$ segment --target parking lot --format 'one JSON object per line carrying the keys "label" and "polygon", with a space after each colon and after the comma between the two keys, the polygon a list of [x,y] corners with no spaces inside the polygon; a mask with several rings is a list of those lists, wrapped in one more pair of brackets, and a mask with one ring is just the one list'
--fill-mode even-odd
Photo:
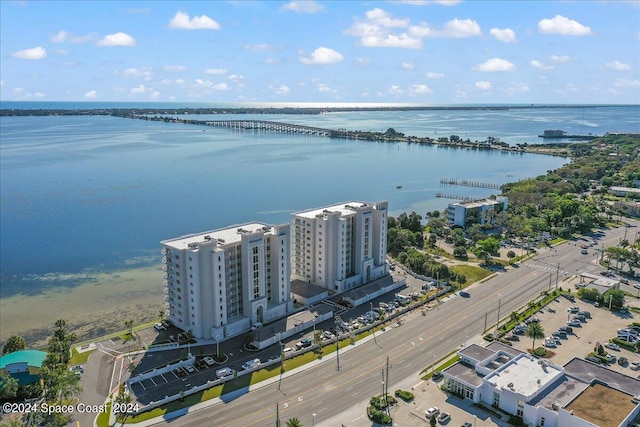
{"label": "parking lot", "polygon": [[[574,317],[575,313],[567,312],[570,307],[577,306],[580,311],[588,311],[592,317],[584,322],[579,322],[573,328],[573,333],[567,334],[566,339],[559,339],[560,344],[553,348],[546,348],[553,353],[549,360],[558,365],[563,365],[574,357],[585,358],[594,348],[598,342],[604,345],[612,338],[617,336],[616,330],[626,327],[636,320],[633,313],[615,313],[580,300],[572,302],[564,298],[559,298],[545,309],[538,312],[534,316],[540,319],[540,323],[545,331],[545,337],[549,337],[562,326],[566,326],[568,321]],[[622,348],[618,351],[605,349],[618,358],[622,356],[626,357],[630,362],[640,360],[637,354]],[[532,340],[522,334],[519,341],[512,342],[514,348],[524,351],[531,348]],[[608,367],[634,377],[640,373],[612,362]],[[544,339],[538,339],[534,346],[538,347],[543,345]]]}

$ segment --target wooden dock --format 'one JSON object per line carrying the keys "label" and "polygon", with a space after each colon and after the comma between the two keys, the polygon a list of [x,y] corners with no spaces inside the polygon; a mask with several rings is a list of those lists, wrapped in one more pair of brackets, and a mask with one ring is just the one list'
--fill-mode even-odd
{"label": "wooden dock", "polygon": [[440,178],[440,185],[448,185],[463,186],[481,188],[493,189],[500,190],[502,185],[498,184],[476,181],[471,181],[466,179],[450,178]]}

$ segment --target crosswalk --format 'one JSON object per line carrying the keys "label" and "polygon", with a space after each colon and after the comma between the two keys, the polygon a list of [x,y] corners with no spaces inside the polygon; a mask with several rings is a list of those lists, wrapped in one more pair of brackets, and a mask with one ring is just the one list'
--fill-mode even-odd
{"label": "crosswalk", "polygon": [[557,266],[545,265],[532,262],[525,262],[523,265],[527,267],[550,272],[554,273],[559,272],[559,274],[564,275],[568,275],[572,273],[562,269],[558,270]]}

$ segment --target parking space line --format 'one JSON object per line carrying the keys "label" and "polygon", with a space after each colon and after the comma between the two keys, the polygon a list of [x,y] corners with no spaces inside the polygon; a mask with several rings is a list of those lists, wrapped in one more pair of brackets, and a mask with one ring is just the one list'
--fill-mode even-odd
{"label": "parking space line", "polygon": [[157,386],[157,383],[152,379],[154,378],[149,378],[150,381],[156,386]]}

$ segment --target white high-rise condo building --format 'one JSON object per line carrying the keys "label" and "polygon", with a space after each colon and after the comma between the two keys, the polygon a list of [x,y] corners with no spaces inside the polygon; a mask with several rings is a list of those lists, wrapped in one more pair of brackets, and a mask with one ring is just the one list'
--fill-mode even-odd
{"label": "white high-rise condo building", "polygon": [[299,212],[292,214],[291,278],[315,284],[336,292],[342,292],[388,274],[388,267],[386,262],[388,201],[375,203],[351,202]]}
{"label": "white high-rise condo building", "polygon": [[247,330],[257,322],[265,322],[284,315],[293,309],[290,290],[290,224],[270,225],[259,223],[250,223],[162,241],[165,278],[165,300],[169,320],[178,327],[186,331],[191,330],[196,338],[220,340]]}

